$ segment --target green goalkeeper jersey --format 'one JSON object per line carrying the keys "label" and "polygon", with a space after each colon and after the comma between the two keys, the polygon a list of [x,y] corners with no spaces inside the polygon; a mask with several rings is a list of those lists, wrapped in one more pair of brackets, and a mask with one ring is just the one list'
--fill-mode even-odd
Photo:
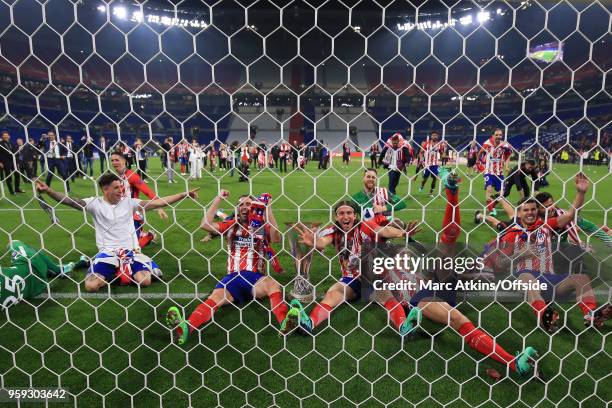
{"label": "green goalkeeper jersey", "polygon": [[8,248],[12,251],[11,267],[6,268],[0,267],[0,309],[7,308],[23,299],[31,298],[36,296],[47,289],[47,265],[43,258],[38,254],[36,250],[19,241],[12,241]]}
{"label": "green goalkeeper jersey", "polygon": [[384,189],[386,191],[382,191],[383,189],[375,189],[372,194],[368,194],[363,190],[353,195],[352,194],[352,199],[359,205],[362,210],[369,209],[373,208],[375,202],[380,195],[384,195],[384,198],[380,198],[380,201],[386,202],[387,211],[398,211],[403,209],[407,207],[406,203],[402,199],[396,195],[389,193],[387,189]]}

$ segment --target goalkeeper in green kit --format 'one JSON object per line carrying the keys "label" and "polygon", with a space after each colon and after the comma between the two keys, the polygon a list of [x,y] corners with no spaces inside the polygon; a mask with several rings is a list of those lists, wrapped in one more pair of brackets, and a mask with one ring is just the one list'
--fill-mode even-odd
{"label": "goalkeeper in green kit", "polygon": [[78,267],[87,266],[88,262],[86,257],[82,256],[78,262],[71,262],[61,267],[50,259],[46,254],[27,245],[20,241],[14,240],[9,243],[8,248],[11,253],[11,267],[0,267],[0,310],[6,309],[24,299],[30,299],[47,290],[48,279],[57,276],[66,276],[73,270]]}

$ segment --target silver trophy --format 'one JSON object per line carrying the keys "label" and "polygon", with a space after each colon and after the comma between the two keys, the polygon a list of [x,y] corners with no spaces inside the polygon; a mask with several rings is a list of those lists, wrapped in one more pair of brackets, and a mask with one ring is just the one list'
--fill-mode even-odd
{"label": "silver trophy", "polygon": [[315,296],[315,287],[309,282],[309,273],[313,252],[311,247],[299,243],[299,235],[294,226],[297,225],[303,228],[307,228],[316,234],[319,224],[313,223],[296,223],[292,222],[284,224],[288,227],[289,233],[287,234],[289,241],[291,254],[295,262],[297,275],[294,281],[293,289],[290,293],[291,296],[303,303],[308,303],[314,300]]}

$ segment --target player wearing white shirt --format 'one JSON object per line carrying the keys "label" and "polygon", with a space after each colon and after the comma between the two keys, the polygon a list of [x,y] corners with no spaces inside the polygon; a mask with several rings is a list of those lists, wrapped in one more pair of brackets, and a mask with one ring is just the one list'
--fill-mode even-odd
{"label": "player wearing white shirt", "polygon": [[128,197],[124,197],[120,178],[116,174],[106,173],[100,177],[98,184],[103,193],[103,197],[92,197],[84,199],[72,198],[64,194],[53,190],[45,184],[40,182],[36,183],[37,190],[41,193],[45,193],[55,200],[78,210],[84,210],[91,214],[95,229],[96,243],[99,252],[94,258],[89,272],[85,280],[85,290],[89,292],[96,292],[114,279],[119,267],[120,272],[118,275],[123,283],[133,282],[142,286],[148,286],[151,282],[151,273],[155,263],[149,258],[141,253],[133,221],[133,214],[135,210],[145,211],[160,208],[174,203],[186,197],[197,198],[196,190],[150,200],[141,200]]}

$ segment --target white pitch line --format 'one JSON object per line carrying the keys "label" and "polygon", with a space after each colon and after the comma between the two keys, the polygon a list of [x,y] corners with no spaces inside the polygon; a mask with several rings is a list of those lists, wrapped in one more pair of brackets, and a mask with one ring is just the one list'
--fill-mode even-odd
{"label": "white pitch line", "polygon": [[[121,300],[152,299],[158,300],[163,299],[173,300],[176,299],[204,299],[210,294],[204,293],[197,295],[194,293],[161,293],[157,292],[141,293],[123,293],[119,294],[97,293],[81,293],[80,295],[72,292],[53,292],[50,297],[47,293],[37,296],[36,299],[47,299],[47,298],[64,300],[89,299],[116,299]],[[473,300],[491,300],[496,296],[497,300],[506,301],[520,301],[521,294],[517,292],[511,292],[501,291],[497,293],[490,291],[483,291],[476,293],[470,293],[469,298]],[[597,297],[604,298],[608,298],[611,294],[610,290],[602,289],[597,289],[593,291]],[[459,292],[459,298],[466,299],[465,293]],[[322,299],[322,292],[317,295],[317,299]]]}
{"label": "white pitch line", "polygon": [[79,294],[71,292],[52,292],[51,295],[46,293],[36,296],[36,299],[71,299],[69,300],[78,299],[106,299],[110,298],[115,299],[127,299],[131,300],[140,299],[204,299],[210,294],[206,293],[197,295],[194,293],[161,293],[157,292],[141,293],[122,293],[118,294],[98,293],[83,293]]}

